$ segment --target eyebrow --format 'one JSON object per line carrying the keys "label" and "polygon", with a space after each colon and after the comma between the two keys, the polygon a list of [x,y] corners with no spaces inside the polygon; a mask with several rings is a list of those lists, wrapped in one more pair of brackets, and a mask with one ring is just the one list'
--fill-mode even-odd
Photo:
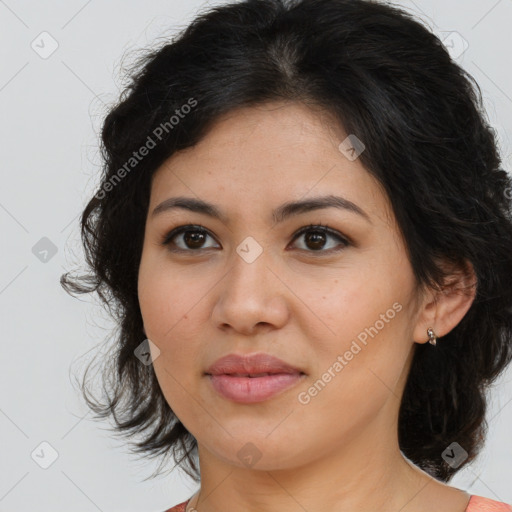
{"label": "eyebrow", "polygon": [[[367,213],[354,203],[340,196],[328,195],[303,200],[288,202],[281,205],[272,212],[272,218],[275,224],[282,222],[291,216],[326,208],[336,208],[357,214],[364,218],[367,222],[371,223],[370,217]],[[199,199],[181,196],[181,197],[168,198],[156,206],[150,216],[154,218],[157,215],[173,209],[182,209],[207,215],[217,219],[228,225],[228,219],[217,206]]]}

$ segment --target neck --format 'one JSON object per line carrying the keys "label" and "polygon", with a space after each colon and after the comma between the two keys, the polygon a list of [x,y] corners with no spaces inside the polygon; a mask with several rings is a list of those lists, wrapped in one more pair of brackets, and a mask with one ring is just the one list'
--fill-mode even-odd
{"label": "neck", "polygon": [[262,470],[247,468],[221,460],[199,443],[198,447],[201,473],[201,489],[191,500],[188,510],[195,509],[199,512],[225,512],[229,510],[243,510],[249,512],[295,512],[301,508],[305,510],[347,510],[353,512],[376,510],[383,512],[395,512],[399,510],[419,510],[423,507],[410,505],[420,503],[422,490],[428,487],[435,480],[404,458],[399,449],[396,425],[382,425],[387,414],[383,414],[338,447],[332,447],[328,452],[309,458],[306,464],[283,469]]}

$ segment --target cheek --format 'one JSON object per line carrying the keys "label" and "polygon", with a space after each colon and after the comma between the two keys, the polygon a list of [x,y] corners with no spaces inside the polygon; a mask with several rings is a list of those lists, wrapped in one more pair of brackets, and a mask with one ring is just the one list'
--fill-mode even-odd
{"label": "cheek", "polygon": [[208,313],[205,309],[206,297],[203,297],[211,287],[177,269],[171,269],[169,265],[143,258],[139,271],[138,291],[139,303],[147,337],[159,348],[160,353],[154,364],[156,375],[166,383],[162,386],[165,390],[170,386],[174,388],[172,375],[181,382],[186,380],[197,370],[201,368],[197,365],[201,342],[204,338],[200,330],[208,318]]}
{"label": "cheek", "polygon": [[180,419],[187,416],[187,411],[190,404],[190,392],[193,388],[196,377],[195,370],[199,371],[200,367],[193,367],[198,355],[198,343],[201,338],[196,330],[200,323],[194,319],[194,314],[200,310],[193,307],[196,302],[194,290],[186,286],[178,272],[165,269],[157,262],[143,259],[139,271],[138,292],[140,308],[147,337],[158,347],[159,353],[152,363],[160,388],[169,406]]}
{"label": "cheek", "polygon": [[[302,394],[298,397],[301,419],[314,430],[323,430],[325,437],[335,443],[341,434],[347,441],[364,425],[369,425],[385,409],[399,407],[401,392],[399,384],[402,374],[406,369],[406,363],[409,352],[407,346],[396,341],[395,334],[403,328],[398,325],[400,312],[394,319],[376,334],[372,329],[367,332],[358,325],[353,325],[349,334],[338,337],[336,341],[330,344],[330,354],[323,353],[315,370],[304,387],[297,391]],[[357,333],[367,333],[366,343],[362,343],[357,337]]]}
{"label": "cheek", "polygon": [[[340,275],[328,292],[317,296],[315,310],[319,312],[325,327],[321,331],[307,327],[316,356],[312,381],[320,379],[319,388],[325,383],[336,396],[335,402],[346,407],[358,407],[358,401],[374,401],[374,406],[386,399],[395,387],[402,373],[412,346],[408,336],[410,330],[407,305],[410,283],[406,277],[397,281],[390,281],[391,274],[376,265],[364,273]],[[371,389],[373,397],[365,396]]]}
{"label": "cheek", "polygon": [[141,312],[148,337],[152,336],[161,344],[165,344],[167,338],[171,335],[193,305],[195,291],[190,285],[190,281],[178,271],[169,268],[163,262],[143,256],[139,270],[138,287],[138,295]]}

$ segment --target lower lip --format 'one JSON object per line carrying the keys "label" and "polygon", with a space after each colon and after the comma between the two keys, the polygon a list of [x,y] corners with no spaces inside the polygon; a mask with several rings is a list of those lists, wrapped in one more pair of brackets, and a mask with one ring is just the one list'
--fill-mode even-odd
{"label": "lower lip", "polygon": [[295,385],[305,376],[299,373],[291,374],[275,374],[258,377],[246,377],[234,376],[225,374],[221,375],[208,375],[209,378],[215,390],[227,399],[240,403],[254,403],[263,401]]}

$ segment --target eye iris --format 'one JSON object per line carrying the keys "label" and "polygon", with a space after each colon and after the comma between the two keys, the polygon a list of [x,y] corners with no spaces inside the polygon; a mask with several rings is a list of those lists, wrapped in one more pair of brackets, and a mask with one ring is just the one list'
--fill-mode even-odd
{"label": "eye iris", "polygon": [[200,248],[201,246],[204,242],[205,233],[197,231],[188,231],[184,232],[184,238],[186,245],[192,248]]}
{"label": "eye iris", "polygon": [[[325,242],[325,233],[323,233],[319,231],[310,231],[306,236],[306,243],[309,248],[318,249],[322,248],[324,246]],[[313,247],[309,247],[309,242],[313,242]]]}

